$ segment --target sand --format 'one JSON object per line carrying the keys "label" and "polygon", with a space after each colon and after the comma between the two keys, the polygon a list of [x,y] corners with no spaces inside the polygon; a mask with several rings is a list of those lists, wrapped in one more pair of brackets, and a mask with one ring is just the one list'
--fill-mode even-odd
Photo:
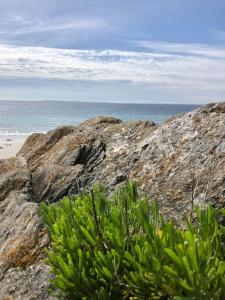
{"label": "sand", "polygon": [[3,136],[5,137],[0,137],[0,159],[6,159],[15,156],[22,146],[26,138],[27,137],[7,137]]}

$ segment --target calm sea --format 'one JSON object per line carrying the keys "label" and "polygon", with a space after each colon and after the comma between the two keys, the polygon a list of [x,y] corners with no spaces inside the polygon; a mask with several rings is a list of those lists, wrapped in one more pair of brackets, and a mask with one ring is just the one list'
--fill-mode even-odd
{"label": "calm sea", "polygon": [[21,136],[29,134],[33,132],[45,132],[62,125],[76,125],[85,120],[100,115],[114,116],[125,121],[130,120],[151,120],[157,123],[161,123],[166,119],[174,115],[185,112],[192,111],[200,106],[194,105],[183,105],[161,104],[126,104],[98,103],[76,102],[42,101],[44,102],[6,101],[0,101],[0,136]]}

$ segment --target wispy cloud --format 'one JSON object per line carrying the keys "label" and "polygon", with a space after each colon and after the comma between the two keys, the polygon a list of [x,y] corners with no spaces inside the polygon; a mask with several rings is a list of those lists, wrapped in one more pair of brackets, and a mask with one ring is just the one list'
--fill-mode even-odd
{"label": "wispy cloud", "polygon": [[73,19],[69,18],[60,18],[50,19],[45,17],[34,19],[36,18],[31,18],[19,15],[15,15],[6,20],[1,20],[2,28],[0,34],[5,35],[7,34],[12,36],[16,36],[37,33],[52,31],[56,31],[72,29],[75,30],[88,30],[93,31],[91,30],[106,28],[108,24],[101,18],[77,18]]}
{"label": "wispy cloud", "polygon": [[[0,77],[7,77],[32,78],[55,79],[97,81],[121,81],[143,83],[149,85],[170,86],[170,88],[176,88],[182,86],[193,88],[194,86],[205,87],[208,89],[224,89],[225,67],[225,55],[223,59],[221,49],[218,50],[220,60],[218,56],[206,55],[199,56],[191,55],[172,54],[164,53],[160,47],[158,52],[140,52],[109,50],[69,50],[35,47],[25,47],[4,45],[0,45]],[[187,51],[194,54],[197,49],[191,50],[190,44]]]}
{"label": "wispy cloud", "polygon": [[[213,46],[204,44],[188,43],[172,43],[166,42],[146,41],[138,41],[134,43],[137,47],[146,48],[153,51],[159,51],[165,53],[173,53],[185,55],[194,55],[208,57],[225,59],[225,46]],[[220,32],[221,37],[223,34],[225,39],[225,33]]]}

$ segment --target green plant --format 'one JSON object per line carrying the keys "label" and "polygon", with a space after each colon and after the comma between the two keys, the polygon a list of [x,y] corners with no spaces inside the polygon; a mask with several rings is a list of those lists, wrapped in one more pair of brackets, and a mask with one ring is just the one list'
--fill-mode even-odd
{"label": "green plant", "polygon": [[210,206],[203,210],[196,208],[196,218],[193,223],[186,217],[186,230],[182,230],[171,221],[165,221],[159,210],[157,202],[153,201],[150,208],[147,199],[138,197],[136,184],[130,182],[123,188],[115,192],[113,196],[108,197],[103,185],[94,186],[93,192],[70,198],[66,197],[56,204],[47,205],[42,203],[40,210],[51,237],[50,247],[47,251],[46,263],[50,265],[51,269],[55,276],[52,280],[52,289],[60,298],[75,299],[178,299],[220,300],[225,299],[225,271],[224,248],[223,242],[225,230],[218,220],[218,211]]}

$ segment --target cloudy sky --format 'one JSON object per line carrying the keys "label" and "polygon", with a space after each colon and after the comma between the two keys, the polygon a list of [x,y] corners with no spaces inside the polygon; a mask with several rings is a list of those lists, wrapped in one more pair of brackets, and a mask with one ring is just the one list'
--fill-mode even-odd
{"label": "cloudy sky", "polygon": [[108,0],[6,0],[0,0],[0,100],[78,100],[83,101],[177,103],[205,103],[213,101],[225,100],[225,0]]}

